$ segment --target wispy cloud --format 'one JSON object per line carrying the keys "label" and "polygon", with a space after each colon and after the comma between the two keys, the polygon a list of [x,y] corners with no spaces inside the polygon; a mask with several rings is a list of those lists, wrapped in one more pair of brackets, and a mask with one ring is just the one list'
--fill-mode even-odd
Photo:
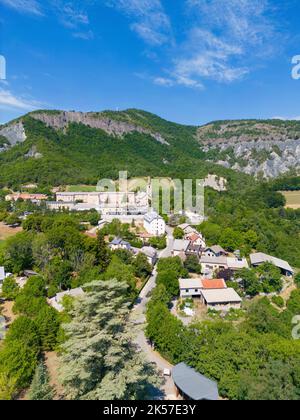
{"label": "wispy cloud", "polygon": [[171,26],[169,18],[164,9],[160,0],[106,0],[107,5],[116,9],[127,15],[133,21],[131,24],[131,29],[137,33],[139,37],[143,39],[148,44],[155,46],[160,46],[169,42],[171,38]]}
{"label": "wispy cloud", "polygon": [[253,70],[255,60],[274,52],[273,48],[276,32],[273,21],[267,14],[270,10],[268,0],[186,0],[186,12],[190,22],[190,28],[187,32],[186,40],[180,44],[174,52],[168,72],[174,85],[179,84],[194,88],[203,87],[204,80],[212,80],[222,83],[230,83],[241,79]]}
{"label": "wispy cloud", "polygon": [[0,87],[0,108],[6,110],[12,109],[15,110],[19,110],[30,111],[38,107],[39,107],[40,103],[34,100],[30,100],[23,98],[24,97],[14,95],[10,90],[4,89]]}
{"label": "wispy cloud", "polygon": [[36,15],[41,15],[43,14],[42,9],[39,2],[35,0],[0,0],[0,3],[11,8],[12,8],[21,13],[26,13]]}

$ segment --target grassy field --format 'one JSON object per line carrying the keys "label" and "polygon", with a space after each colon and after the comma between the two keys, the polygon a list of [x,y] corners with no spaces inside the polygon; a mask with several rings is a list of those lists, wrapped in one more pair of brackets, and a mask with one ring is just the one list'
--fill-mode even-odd
{"label": "grassy field", "polygon": [[284,191],[286,192],[282,192],[282,193],[285,197],[287,201],[286,207],[289,208],[295,209],[299,209],[300,207],[300,191]]}
{"label": "grassy field", "polygon": [[96,190],[96,186],[84,185],[71,185],[67,187],[67,191],[70,192],[95,192]]}

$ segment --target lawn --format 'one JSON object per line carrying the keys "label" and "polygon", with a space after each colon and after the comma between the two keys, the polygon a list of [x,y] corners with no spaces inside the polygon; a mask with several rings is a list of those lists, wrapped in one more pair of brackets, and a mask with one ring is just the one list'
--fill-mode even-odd
{"label": "lawn", "polygon": [[300,208],[300,191],[285,191],[281,193],[285,196],[285,197],[287,201],[286,207],[289,208],[296,209]]}
{"label": "lawn", "polygon": [[86,185],[71,185],[67,187],[67,191],[70,192],[95,192],[96,190],[96,186]]}

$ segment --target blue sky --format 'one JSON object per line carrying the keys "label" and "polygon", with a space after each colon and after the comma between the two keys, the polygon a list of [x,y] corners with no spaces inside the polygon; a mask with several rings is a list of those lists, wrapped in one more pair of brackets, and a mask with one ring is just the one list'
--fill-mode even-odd
{"label": "blue sky", "polygon": [[167,119],[188,124],[200,124],[219,119],[254,118],[300,118],[300,80],[294,80],[291,76],[293,56],[300,55],[300,2],[295,0],[71,0],[0,0],[0,54],[5,56],[7,63],[7,81],[0,81],[0,123],[4,122],[37,108],[95,111],[107,109],[141,108],[158,114]]}

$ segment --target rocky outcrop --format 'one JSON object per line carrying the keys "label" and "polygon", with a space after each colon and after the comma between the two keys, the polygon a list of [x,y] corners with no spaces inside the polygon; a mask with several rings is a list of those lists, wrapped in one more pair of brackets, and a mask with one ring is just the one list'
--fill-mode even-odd
{"label": "rocky outcrop", "polygon": [[46,113],[41,112],[31,114],[32,117],[40,121],[53,128],[63,130],[67,128],[70,123],[79,123],[96,129],[100,129],[106,132],[107,134],[117,136],[122,136],[128,133],[137,132],[149,135],[161,144],[170,145],[159,133],[155,133],[150,130],[128,122],[111,119],[103,115],[95,113],[69,112]]}
{"label": "rocky outcrop", "polygon": [[16,144],[24,142],[27,139],[24,127],[21,121],[18,121],[18,122],[7,125],[0,129],[0,135],[6,138],[11,146],[15,146]]}
{"label": "rocky outcrop", "polygon": [[29,152],[25,154],[25,158],[30,158],[39,159],[43,157],[44,156],[40,153],[38,151],[36,146],[34,146],[28,151]]}
{"label": "rocky outcrop", "polygon": [[225,121],[215,122],[199,128],[197,134],[199,142],[203,151],[207,152],[207,160],[212,161],[218,164],[237,171],[241,171],[254,176],[262,176],[266,178],[273,178],[287,173],[293,170],[300,173],[300,121],[264,120],[242,120],[240,121]]}
{"label": "rocky outcrop", "polygon": [[227,142],[212,146],[207,145],[204,149],[207,152],[215,151],[217,156],[221,156],[221,159],[217,159],[216,163],[225,167],[256,176],[260,175],[266,178],[274,178],[287,173],[293,170],[300,173],[300,140],[268,141],[248,141],[241,143],[237,143]]}

